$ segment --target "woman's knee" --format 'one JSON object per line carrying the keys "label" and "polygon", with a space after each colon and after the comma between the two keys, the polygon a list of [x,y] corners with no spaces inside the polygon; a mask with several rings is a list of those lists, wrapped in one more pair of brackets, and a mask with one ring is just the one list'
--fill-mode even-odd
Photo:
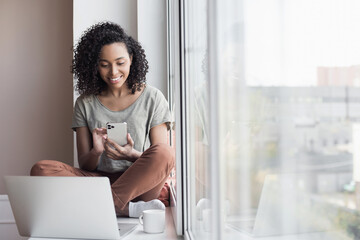
{"label": "woman's knee", "polygon": [[152,149],[153,147],[156,155],[154,158],[154,160],[156,160],[160,162],[160,164],[164,164],[168,166],[170,169],[173,168],[173,167],[175,163],[175,153],[173,148],[167,144],[161,143],[156,144],[152,145]]}
{"label": "woman's knee", "polygon": [[53,160],[41,160],[34,164],[30,171],[30,176],[48,176],[48,174],[47,174],[49,169],[54,167],[57,165],[57,161]]}

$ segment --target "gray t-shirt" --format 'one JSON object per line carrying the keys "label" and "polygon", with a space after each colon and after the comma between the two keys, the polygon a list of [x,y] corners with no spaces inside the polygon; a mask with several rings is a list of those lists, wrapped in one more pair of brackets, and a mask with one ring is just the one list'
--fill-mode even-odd
{"label": "gray t-shirt", "polygon": [[[91,132],[95,128],[105,128],[107,122],[127,122],[127,129],[134,141],[134,149],[141,152],[145,151],[150,145],[150,138],[149,134],[152,127],[165,123],[169,126],[171,119],[167,101],[161,91],[153,87],[146,85],[145,89],[134,103],[127,108],[121,111],[111,111],[103,105],[95,95],[83,96],[78,97],[75,104],[72,122],[72,128],[75,132],[77,127],[88,127]],[[112,173],[121,171],[125,171],[128,167],[132,165],[132,162],[125,160],[113,160],[109,158],[103,153],[101,156],[97,170]]]}

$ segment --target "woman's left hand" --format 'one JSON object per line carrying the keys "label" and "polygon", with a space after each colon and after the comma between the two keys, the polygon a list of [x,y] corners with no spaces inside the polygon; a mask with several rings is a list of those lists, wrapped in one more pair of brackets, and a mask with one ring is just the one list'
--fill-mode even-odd
{"label": "woman's left hand", "polygon": [[142,154],[133,148],[134,144],[134,142],[131,137],[129,133],[127,135],[127,144],[123,146],[118,145],[117,143],[112,140],[108,138],[105,141],[104,146],[106,154],[106,156],[114,160],[127,160],[133,162],[135,162],[141,155]]}

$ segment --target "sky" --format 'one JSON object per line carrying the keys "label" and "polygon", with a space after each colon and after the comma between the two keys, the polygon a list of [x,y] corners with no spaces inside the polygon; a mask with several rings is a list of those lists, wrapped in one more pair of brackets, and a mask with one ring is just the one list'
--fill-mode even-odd
{"label": "sky", "polygon": [[360,64],[360,0],[244,0],[243,8],[244,18],[244,53],[245,76],[248,85],[265,86],[315,86],[317,82],[317,67],[351,66]]}

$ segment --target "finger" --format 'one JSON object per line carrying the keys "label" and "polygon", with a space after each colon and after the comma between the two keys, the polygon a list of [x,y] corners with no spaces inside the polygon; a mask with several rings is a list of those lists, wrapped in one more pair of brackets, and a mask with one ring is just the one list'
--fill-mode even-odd
{"label": "finger", "polygon": [[106,142],[104,143],[104,147],[107,153],[108,152],[114,154],[116,154],[116,151],[110,143]]}
{"label": "finger", "polygon": [[114,141],[108,138],[106,139],[108,140],[106,140],[108,144],[111,144],[108,146],[112,146],[114,148],[109,147],[113,150],[113,153],[118,154],[115,152],[117,152],[123,155],[125,152],[125,148],[119,145]]}
{"label": "finger", "polygon": [[125,152],[125,148],[118,145],[117,146],[113,146],[109,144],[108,150],[109,148],[108,152],[118,157],[119,157],[123,156]]}
{"label": "finger", "polygon": [[109,158],[114,159],[118,159],[119,157],[118,156],[108,152],[107,151],[106,156]]}
{"label": "finger", "polygon": [[115,154],[108,152],[107,151],[105,155],[109,158],[116,160],[120,159],[120,155]]}
{"label": "finger", "polygon": [[131,137],[130,133],[127,134],[127,139],[128,143],[132,146],[134,146],[134,142],[132,138]]}
{"label": "finger", "polygon": [[107,132],[108,131],[104,128],[96,128],[92,131],[95,132],[97,134],[106,134]]}
{"label": "finger", "polygon": [[109,145],[108,147],[107,145],[106,154],[108,155],[112,158],[114,159],[118,159],[122,157],[124,154],[124,149],[117,149],[111,148],[113,147]]}
{"label": "finger", "polygon": [[116,142],[109,138],[107,138],[107,142],[108,142],[113,146],[116,148],[120,147]]}

